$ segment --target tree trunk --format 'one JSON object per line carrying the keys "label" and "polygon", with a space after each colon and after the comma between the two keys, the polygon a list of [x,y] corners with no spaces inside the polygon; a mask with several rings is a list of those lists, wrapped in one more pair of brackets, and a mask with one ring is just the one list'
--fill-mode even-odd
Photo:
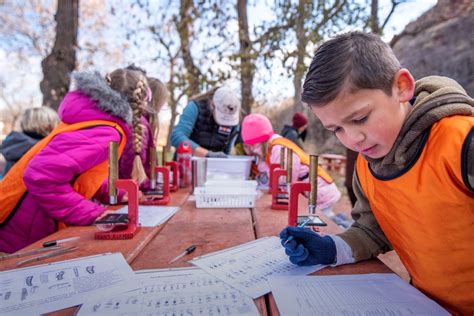
{"label": "tree trunk", "polygon": [[374,34],[380,34],[380,31],[378,17],[378,0],[372,0],[371,3],[370,25],[370,28]]}
{"label": "tree trunk", "polygon": [[252,86],[254,74],[254,67],[252,61],[252,45],[250,41],[249,32],[247,12],[247,0],[237,0],[237,8],[239,28],[239,35],[240,49],[239,53],[240,57],[241,79],[241,87],[242,109],[245,114],[250,114],[254,101],[252,91]]}
{"label": "tree trunk", "polygon": [[[177,60],[179,51],[174,54],[169,54],[170,59],[169,60],[169,75],[170,79],[167,86],[169,92],[168,105],[171,111],[171,116],[170,123],[168,127],[168,131],[167,138],[165,146],[170,146],[170,141],[172,130],[174,129],[177,115],[177,106],[181,98],[184,96],[185,92],[183,91],[177,95],[177,90],[178,90],[176,82],[173,80],[177,77],[176,74]],[[169,53],[170,49],[169,46],[165,46]]]}
{"label": "tree trunk", "polygon": [[190,47],[190,40],[189,27],[192,23],[192,19],[190,11],[193,3],[192,0],[180,0],[180,19],[177,24],[177,29],[180,37],[181,45],[181,52],[185,66],[186,70],[186,80],[189,86],[187,90],[190,95],[195,95],[200,92],[199,83],[199,69],[195,65],[191,54]]}
{"label": "tree trunk", "polygon": [[302,87],[302,82],[304,74],[306,70],[305,61],[304,61],[306,53],[307,39],[305,32],[304,25],[306,18],[307,13],[305,3],[306,5],[306,0],[299,0],[296,23],[297,51],[296,49],[297,54],[296,67],[295,67],[293,83],[294,85],[294,106],[295,112],[302,111],[303,107],[301,99]]}
{"label": "tree trunk", "polygon": [[51,54],[46,57],[41,63],[44,76],[40,84],[40,88],[43,94],[43,105],[48,106],[56,110],[58,109],[59,105],[69,88],[70,80],[70,73],[75,69],[76,61],[75,51],[77,46],[78,14],[79,0],[58,0],[58,5],[55,19],[57,23],[56,30],[56,39]]}

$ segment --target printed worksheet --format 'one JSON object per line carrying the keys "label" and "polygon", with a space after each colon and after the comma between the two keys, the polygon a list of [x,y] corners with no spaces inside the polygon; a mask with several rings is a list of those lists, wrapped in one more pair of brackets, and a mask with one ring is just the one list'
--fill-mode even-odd
{"label": "printed worksheet", "polygon": [[[179,210],[179,207],[167,206],[151,206],[139,205],[138,216],[138,222],[144,227],[154,227],[162,224],[165,222]],[[126,214],[128,211],[127,206],[117,209],[117,213]]]}
{"label": "printed worksheet", "polygon": [[133,271],[120,253],[105,254],[46,264],[19,269],[0,272],[0,315],[35,315],[54,311],[81,304],[86,301],[99,295],[113,295],[128,290],[139,288],[139,284]]}
{"label": "printed worksheet", "polygon": [[346,275],[328,276],[302,276],[286,277],[276,276],[269,279],[270,287],[281,316],[288,315],[381,315],[450,315],[445,310],[418,290],[401,279],[396,274],[381,274]]}
{"label": "printed worksheet", "polygon": [[255,299],[271,291],[266,278],[272,275],[305,275],[319,270],[325,267],[324,265],[302,267],[292,264],[285,253],[278,237],[264,237],[251,242],[195,258],[189,262],[199,267],[238,290]]}
{"label": "printed worksheet", "polygon": [[175,269],[145,270],[135,272],[140,282],[142,287],[139,289],[91,301],[83,304],[79,311],[79,316],[92,315],[185,315],[260,315],[253,300],[202,270],[198,268],[179,268]]}

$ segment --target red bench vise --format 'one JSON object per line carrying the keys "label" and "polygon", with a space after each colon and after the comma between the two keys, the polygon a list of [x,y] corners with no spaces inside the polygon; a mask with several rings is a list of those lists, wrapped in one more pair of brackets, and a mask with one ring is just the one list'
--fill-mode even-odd
{"label": "red bench vise", "polygon": [[135,180],[127,179],[118,179],[118,146],[117,142],[109,142],[109,198],[110,204],[117,204],[117,188],[124,189],[128,195],[128,214],[111,213],[100,219],[95,222],[99,227],[102,227],[102,231],[95,233],[95,239],[108,240],[117,240],[132,239],[140,229],[138,222],[138,185]]}
{"label": "red bench vise", "polygon": [[[312,220],[305,225],[307,226],[327,226],[327,224],[316,215],[318,175],[317,177],[318,163],[318,155],[310,155],[310,159],[309,182],[301,182],[301,181],[292,183],[290,187],[288,221],[288,226],[297,226],[304,222],[309,218]],[[299,195],[305,192],[309,192],[308,207],[308,214],[298,216],[299,200]]]}
{"label": "red bench vise", "polygon": [[[290,148],[286,151],[287,155],[286,163],[286,171],[284,168],[284,163],[285,149],[286,148],[282,147],[280,153],[280,168],[274,168],[273,172],[270,191],[272,196],[272,200],[271,209],[276,210],[288,210],[288,191],[289,185],[292,179],[292,156],[293,152]],[[285,176],[286,182],[286,187],[282,187],[280,184],[280,178]]]}
{"label": "red bench vise", "polygon": [[[169,169],[164,166],[156,166],[157,159],[157,155],[155,147],[150,147],[150,190],[144,192],[144,200],[139,203],[145,205],[167,205],[170,201]],[[157,179],[159,179],[159,184],[157,184]]]}
{"label": "red bench vise", "polygon": [[162,158],[162,165],[167,167],[169,168],[169,172],[171,175],[171,177],[169,177],[169,188],[170,192],[174,192],[178,190],[179,186],[178,180],[179,178],[179,170],[177,162],[173,161],[168,162],[166,158],[167,152],[166,146],[163,147]]}

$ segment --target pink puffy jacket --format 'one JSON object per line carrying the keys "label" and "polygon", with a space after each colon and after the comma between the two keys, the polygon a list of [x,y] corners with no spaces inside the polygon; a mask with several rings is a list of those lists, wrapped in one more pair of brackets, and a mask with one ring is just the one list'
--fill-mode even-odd
{"label": "pink puffy jacket", "polygon": [[[60,134],[53,139],[42,151],[31,160],[24,174],[24,181],[28,192],[10,220],[0,227],[0,251],[9,253],[14,252],[56,231],[58,222],[63,222],[69,225],[89,225],[101,214],[105,211],[104,207],[92,201],[88,200],[73,190],[71,184],[78,175],[108,158],[108,145],[110,141],[120,141],[120,135],[114,128],[106,126],[97,127]],[[119,123],[129,138],[130,131],[125,121],[117,116],[113,116],[104,112],[97,107],[97,102],[80,92],[76,91],[67,94],[59,108],[59,115],[62,121],[69,124],[89,120],[106,120]],[[106,180],[95,196],[99,200],[106,201],[107,191]]]}

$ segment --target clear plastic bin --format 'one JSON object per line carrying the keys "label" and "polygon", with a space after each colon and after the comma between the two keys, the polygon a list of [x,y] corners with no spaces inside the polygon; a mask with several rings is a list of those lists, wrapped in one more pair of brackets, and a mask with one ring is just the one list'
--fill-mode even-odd
{"label": "clear plastic bin", "polygon": [[204,186],[207,187],[225,187],[242,188],[246,188],[256,190],[258,185],[257,181],[253,180],[209,180],[205,182]]}
{"label": "clear plastic bin", "polygon": [[194,191],[196,202],[196,208],[254,208],[256,199],[258,193],[255,188],[237,187],[216,187],[213,186],[209,187],[196,187]]}
{"label": "clear plastic bin", "polygon": [[246,180],[250,177],[251,165],[254,158],[249,156],[228,156],[228,158],[207,158],[207,173],[206,180],[228,180],[232,179],[241,180]]}

